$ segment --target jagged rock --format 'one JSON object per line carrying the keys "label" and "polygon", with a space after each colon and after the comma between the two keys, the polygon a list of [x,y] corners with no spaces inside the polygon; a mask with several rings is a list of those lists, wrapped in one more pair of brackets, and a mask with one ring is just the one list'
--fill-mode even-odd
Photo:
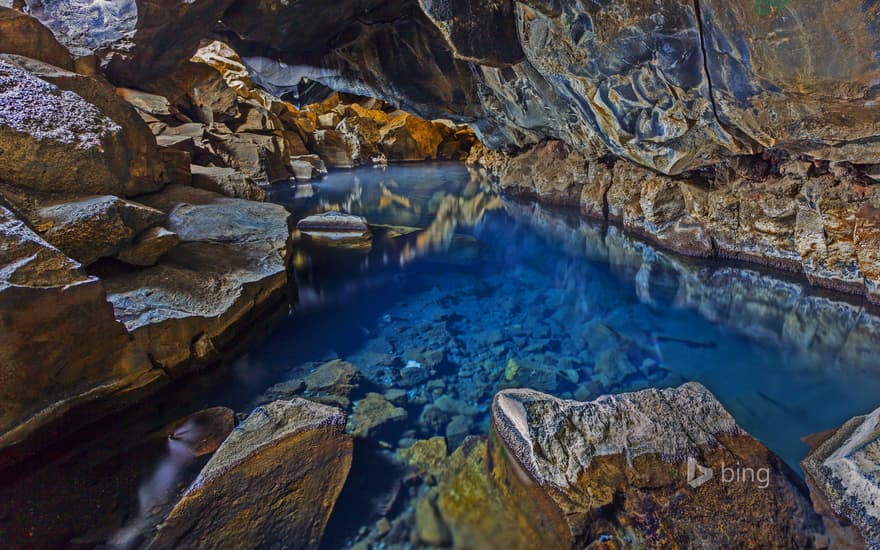
{"label": "jagged rock", "polygon": [[162,185],[161,164],[154,158],[157,147],[151,133],[132,108],[116,95],[112,87],[96,79],[70,73],[43,63],[16,56],[3,56],[0,62],[0,101],[9,107],[0,116],[0,141],[4,145],[0,157],[0,178],[7,182],[38,191],[90,194],[108,193],[123,196],[156,190]]}
{"label": "jagged rock", "polygon": [[[32,435],[82,404],[92,405],[91,421],[102,411],[94,406],[100,397],[114,396],[118,405],[162,377],[162,373],[153,369],[147,357],[132,348],[124,327],[114,317],[101,281],[84,273],[78,264],[47,243],[5,208],[0,207],[0,353],[0,395],[3,405],[0,415],[0,447],[4,452],[0,465],[8,465],[5,453],[11,447],[28,442],[46,445],[46,431],[38,442]],[[82,425],[83,419],[69,414],[64,429],[69,430]]]}
{"label": "jagged rock", "polygon": [[117,259],[128,264],[145,267],[155,265],[162,256],[177,245],[179,240],[176,234],[161,227],[154,227],[141,233],[131,245],[115,255]]}
{"label": "jagged rock", "polygon": [[813,501],[817,510],[823,514],[827,532],[836,538],[831,541],[832,546],[880,548],[880,408],[866,415],[854,418],[833,433],[802,462]]}
{"label": "jagged rock", "polygon": [[178,235],[180,244],[163,256],[157,265],[131,273],[117,274],[106,278],[109,300],[113,305],[117,316],[132,334],[138,347],[149,353],[155,362],[168,370],[188,364],[198,366],[216,359],[217,352],[232,346],[240,335],[238,329],[246,326],[259,316],[270,312],[286,293],[289,237],[288,212],[280,205],[234,199],[199,189],[173,185],[156,194],[140,198],[143,202],[168,214],[167,228]]}
{"label": "jagged rock", "polygon": [[[493,434],[514,463],[509,468],[521,468],[536,485],[520,480],[521,488],[536,496],[521,503],[536,509],[535,516],[551,514],[568,526],[555,536],[581,547],[606,537],[619,544],[653,547],[668,546],[701,547],[771,545],[809,547],[821,529],[796,475],[781,460],[744,432],[711,394],[697,383],[688,383],[676,389],[643,391],[598,398],[591,402],[564,401],[532,390],[503,390],[493,400]],[[755,523],[754,516],[766,519]]]}
{"label": "jagged rock", "polygon": [[277,401],[256,409],[223,443],[165,520],[150,547],[158,549],[166,548],[223,546],[233,541],[252,547],[274,546],[280,544],[301,548],[317,548],[330,515],[348,474],[352,456],[352,439],[344,434],[345,414],[340,410],[297,398],[292,401]]}
{"label": "jagged rock", "polygon": [[191,184],[193,175],[191,170],[195,149],[194,137],[189,136],[164,135],[155,137],[159,149],[159,153],[164,163],[166,179],[170,183],[175,183],[185,185]]}
{"label": "jagged rock", "polygon": [[191,165],[192,186],[222,194],[230,197],[263,202],[266,198],[266,192],[252,180],[234,168],[212,167],[207,167]]}
{"label": "jagged rock", "polygon": [[73,59],[65,47],[60,44],[49,29],[44,26],[35,18],[18,10],[0,6],[0,53],[5,53],[19,55],[39,60],[66,70],[74,70]]}
{"label": "jagged rock", "polygon": [[327,129],[318,129],[311,133],[308,145],[309,150],[318,155],[327,166],[337,168],[351,168],[356,165],[351,148],[342,135],[335,130]]}
{"label": "jagged rock", "polygon": [[88,265],[103,257],[113,256],[128,246],[139,234],[148,229],[164,223],[167,217],[164,213],[141,204],[129,201],[113,196],[100,196],[52,204],[43,205],[33,213],[31,220],[35,229],[50,243],[78,262]]}
{"label": "jagged rock", "polygon": [[431,20],[439,27],[454,53],[458,58],[493,67],[510,67],[525,58],[517,33],[516,11],[512,0],[492,1],[455,0],[442,2],[433,2],[429,0],[420,0],[419,4]]}
{"label": "jagged rock", "polygon": [[214,407],[199,411],[169,424],[162,429],[168,438],[176,442],[182,443],[193,456],[203,456],[215,452],[227,438],[234,427],[234,411],[226,407]]}
{"label": "jagged rock", "polygon": [[27,0],[28,10],[53,32],[62,44],[77,56],[98,55],[103,70],[115,84],[139,88],[139,84],[148,83],[176,69],[180,62],[190,57],[196,50],[202,38],[212,29],[232,0],[200,0],[192,2],[129,0],[119,3],[94,3],[88,0],[74,0],[61,2],[52,0]]}
{"label": "jagged rock", "polygon": [[117,88],[117,94],[138,110],[151,115],[158,116],[169,116],[174,114],[169,100],[163,96],[129,88]]}

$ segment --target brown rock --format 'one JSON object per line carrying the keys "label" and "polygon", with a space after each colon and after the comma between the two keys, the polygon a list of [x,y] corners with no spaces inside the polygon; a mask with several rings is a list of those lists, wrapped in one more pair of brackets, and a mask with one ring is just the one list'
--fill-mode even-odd
{"label": "brown rock", "polygon": [[265,191],[257,185],[249,178],[234,168],[212,167],[207,167],[191,165],[192,186],[221,194],[230,197],[256,201],[263,201],[267,198]]}
{"label": "brown rock", "polygon": [[115,255],[117,259],[128,264],[145,267],[155,265],[162,256],[177,245],[179,240],[176,234],[161,227],[154,227],[141,233],[131,245]]}
{"label": "brown rock", "polygon": [[66,70],[74,70],[72,57],[65,47],[60,44],[50,30],[33,17],[20,11],[6,7],[0,7],[0,53],[5,53],[19,55],[39,60]]}
{"label": "brown rock", "polygon": [[[115,396],[118,403],[124,402],[123,396],[155,383],[163,375],[153,369],[147,357],[133,349],[125,329],[114,317],[100,280],[85,274],[78,264],[47,243],[4,208],[0,207],[0,279],[0,393],[3,405],[0,409],[0,466],[8,465],[5,451],[18,444],[46,445],[47,432],[40,438],[32,438],[33,434],[80,406],[94,406],[98,398]],[[68,415],[64,429],[70,430],[83,424],[84,418]],[[87,420],[94,421],[99,409],[93,409]]]}
{"label": "brown rock", "polygon": [[309,150],[320,156],[322,160],[328,167],[339,168],[350,168],[356,166],[353,156],[351,148],[341,134],[334,130],[320,129],[313,132],[310,137],[308,146]]}
{"label": "brown rock", "polygon": [[359,370],[350,363],[338,359],[322,364],[304,379],[309,392],[316,393],[327,393],[347,397],[358,386]]}
{"label": "brown rock", "polygon": [[378,393],[369,393],[355,404],[354,412],[349,422],[348,430],[353,436],[365,438],[374,437],[389,424],[405,420],[408,415],[405,409],[395,406]]}
{"label": "brown rock", "polygon": [[112,256],[124,249],[144,230],[164,223],[167,217],[164,213],[149,207],[113,196],[100,196],[71,201],[45,205],[36,210],[32,217],[33,226],[47,241],[57,247],[69,256],[85,265],[93,263],[100,258]]}
{"label": "brown rock", "polygon": [[283,150],[283,140],[277,136],[248,133],[241,133],[223,137],[211,142],[211,150],[226,162],[229,167],[237,169],[244,175],[259,183],[268,183],[288,179],[287,164]]}
{"label": "brown rock", "polygon": [[[554,502],[557,514],[569,527],[557,535],[581,547],[608,535],[619,543],[651,547],[783,546],[808,548],[820,527],[794,473],[779,459],[738,427],[733,419],[704,387],[692,382],[675,389],[651,390],[603,397],[591,402],[564,401],[530,390],[503,390],[493,401],[493,433],[508,455],[535,483],[531,490]],[[519,480],[528,489],[530,482]],[[753,517],[766,518],[757,523]]]}
{"label": "brown rock", "polygon": [[436,160],[438,148],[444,137],[432,123],[406,113],[400,112],[390,118],[388,122],[380,131],[379,147],[388,160],[393,162],[410,161]]}
{"label": "brown rock", "polygon": [[150,546],[157,549],[187,547],[210,548],[236,541],[247,548],[282,545],[294,548],[317,548],[330,515],[347,476],[351,464],[352,440],[343,433],[346,415],[340,410],[299,399],[290,402],[278,401],[257,409],[227,438],[182,497],[163,524]]}

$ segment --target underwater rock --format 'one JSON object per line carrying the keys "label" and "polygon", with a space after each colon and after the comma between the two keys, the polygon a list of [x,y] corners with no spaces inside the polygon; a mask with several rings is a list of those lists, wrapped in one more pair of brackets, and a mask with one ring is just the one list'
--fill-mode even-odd
{"label": "underwater rock", "polygon": [[374,437],[390,424],[404,421],[408,416],[407,411],[401,407],[397,407],[388,401],[380,394],[371,392],[355,404],[354,411],[349,421],[347,431],[356,437],[367,438]]}
{"label": "underwater rock", "polygon": [[871,549],[880,546],[880,473],[880,408],[866,415],[854,418],[826,438],[824,442],[814,449],[802,463],[810,489],[810,493],[817,510],[822,513],[827,532],[832,537],[831,546],[850,547],[866,546]]}
{"label": "underwater rock", "polygon": [[340,396],[348,397],[358,385],[359,371],[352,363],[337,359],[319,366],[310,374],[304,380],[309,392],[314,393],[327,393]]}
{"label": "underwater rock", "polygon": [[47,241],[58,248],[70,257],[85,265],[90,265],[100,258],[112,256],[123,250],[138,236],[144,231],[165,223],[168,216],[162,212],[144,205],[112,196],[101,196],[43,205],[33,212],[31,219],[32,225]]}
{"label": "underwater rock", "polygon": [[256,409],[243,423],[236,427],[208,462],[163,523],[150,548],[165,548],[222,546],[232,540],[253,548],[273,545],[283,540],[297,548],[317,548],[330,515],[348,474],[352,456],[352,439],[344,433],[345,414],[340,410],[301,399],[277,401]]}
{"label": "underwater rock", "polygon": [[[822,529],[795,474],[781,460],[742,430],[712,395],[698,383],[688,383],[678,388],[603,396],[591,402],[566,401],[530,390],[505,390],[497,394],[493,403],[493,435],[509,454],[509,458],[536,483],[528,491],[550,499],[568,528],[556,535],[579,547],[610,538],[620,544],[702,547],[768,545],[807,547]],[[762,517],[766,520],[754,523],[752,517]]]}

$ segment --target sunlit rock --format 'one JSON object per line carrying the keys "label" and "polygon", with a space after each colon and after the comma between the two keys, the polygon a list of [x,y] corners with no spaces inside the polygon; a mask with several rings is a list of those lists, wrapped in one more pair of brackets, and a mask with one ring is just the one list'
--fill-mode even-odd
{"label": "sunlit rock", "polygon": [[223,443],[165,520],[149,547],[159,549],[186,546],[222,546],[233,541],[251,547],[258,547],[282,540],[300,548],[317,548],[331,512],[348,474],[352,456],[352,440],[343,431],[346,417],[341,410],[300,399],[277,401],[256,409]]}

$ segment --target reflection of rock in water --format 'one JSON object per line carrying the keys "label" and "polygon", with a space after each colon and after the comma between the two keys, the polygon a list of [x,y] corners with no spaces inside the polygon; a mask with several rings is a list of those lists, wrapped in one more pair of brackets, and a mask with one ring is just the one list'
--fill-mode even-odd
{"label": "reflection of rock in water", "polygon": [[[872,308],[829,295],[812,294],[809,288],[791,278],[720,264],[716,267],[661,251],[644,242],[629,237],[616,227],[607,226],[545,209],[538,205],[504,201],[504,209],[513,218],[564,249],[567,254],[609,264],[611,270],[620,277],[633,283],[639,300],[654,307],[676,307],[694,310],[713,323],[721,324],[757,341],[789,348],[824,368],[845,365],[863,370],[877,370],[874,345],[880,335],[880,316]],[[825,360],[830,354],[835,356],[837,365],[829,365]]]}

